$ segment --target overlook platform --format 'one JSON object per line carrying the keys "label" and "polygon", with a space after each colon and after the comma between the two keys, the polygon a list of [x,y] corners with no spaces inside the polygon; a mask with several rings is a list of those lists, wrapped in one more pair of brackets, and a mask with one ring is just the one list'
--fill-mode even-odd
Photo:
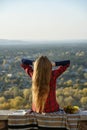
{"label": "overlook platform", "polygon": [[35,113],[34,112],[26,114],[26,111],[24,110],[13,111],[7,110],[0,110],[0,130],[28,130],[30,129],[34,130],[32,129],[47,130],[53,130],[51,129],[56,130],[87,130],[87,111],[83,111],[76,114],[68,114],[60,112],[50,113],[49,114],[45,113],[41,114]]}

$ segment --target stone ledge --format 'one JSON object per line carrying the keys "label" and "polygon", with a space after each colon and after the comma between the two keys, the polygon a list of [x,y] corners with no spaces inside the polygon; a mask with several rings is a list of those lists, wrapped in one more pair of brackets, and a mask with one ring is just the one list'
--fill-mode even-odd
{"label": "stone ledge", "polygon": [[[0,110],[0,130],[8,130],[8,116],[14,112],[16,111],[14,110]],[[81,116],[80,120],[81,119],[79,123],[80,123],[79,127],[80,127],[79,130],[86,130],[84,129],[80,129],[83,125],[84,127],[83,128],[87,127],[87,115],[83,114],[79,115]],[[71,115],[69,116],[75,116],[77,114],[67,114],[67,116]],[[82,126],[80,126],[80,125],[81,125]]]}
{"label": "stone ledge", "polygon": [[8,115],[12,113],[13,112],[15,111],[11,110],[0,110],[0,123],[2,119],[3,120],[8,120]]}
{"label": "stone ledge", "polygon": [[0,130],[8,130],[8,115],[12,113],[14,111],[8,110],[0,110]]}

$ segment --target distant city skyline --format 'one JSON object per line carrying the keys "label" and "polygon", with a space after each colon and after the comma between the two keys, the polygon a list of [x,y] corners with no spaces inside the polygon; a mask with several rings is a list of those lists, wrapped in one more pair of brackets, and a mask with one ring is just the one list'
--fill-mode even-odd
{"label": "distant city skyline", "polygon": [[64,41],[71,40],[69,41],[82,40],[87,40],[87,0],[1,0],[0,3],[0,39],[16,40],[31,41]]}

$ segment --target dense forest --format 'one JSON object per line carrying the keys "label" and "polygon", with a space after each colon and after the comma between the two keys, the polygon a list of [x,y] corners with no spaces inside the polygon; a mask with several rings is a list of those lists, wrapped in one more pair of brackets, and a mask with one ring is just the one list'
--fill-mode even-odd
{"label": "dense forest", "polygon": [[35,60],[38,56],[42,55],[46,55],[51,61],[60,61],[68,59],[70,59],[71,63],[69,68],[68,68],[66,72],[65,72],[58,78],[57,83],[57,88],[56,92],[57,96],[57,99],[60,105],[60,107],[64,107],[66,105],[77,105],[82,108],[84,108],[83,107],[87,109],[87,44],[85,43],[70,43],[62,44],[52,43],[52,42],[49,44],[43,44],[45,43],[37,44],[32,44],[13,45],[15,44],[7,45],[0,45],[0,109],[27,109],[31,107],[31,102],[32,98],[31,91],[31,80],[30,78],[24,71],[21,67],[21,59],[24,58],[34,59]]}

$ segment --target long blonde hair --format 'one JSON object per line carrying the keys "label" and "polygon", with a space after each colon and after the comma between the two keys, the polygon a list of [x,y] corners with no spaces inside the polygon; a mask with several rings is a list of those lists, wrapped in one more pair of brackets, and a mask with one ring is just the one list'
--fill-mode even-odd
{"label": "long blonde hair", "polygon": [[34,103],[36,110],[36,112],[41,112],[39,113],[43,112],[45,103],[49,92],[49,86],[51,74],[52,68],[51,62],[49,60],[46,56],[42,56],[40,57],[35,61],[34,66],[34,70],[32,80],[32,102]]}

